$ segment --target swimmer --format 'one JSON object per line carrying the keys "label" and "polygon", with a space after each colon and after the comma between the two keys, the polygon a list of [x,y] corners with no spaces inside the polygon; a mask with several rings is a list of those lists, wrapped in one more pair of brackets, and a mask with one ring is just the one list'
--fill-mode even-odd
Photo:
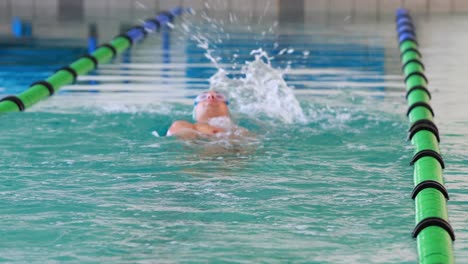
{"label": "swimmer", "polygon": [[238,126],[233,123],[228,106],[229,102],[226,96],[219,92],[215,91],[208,91],[202,93],[195,98],[194,104],[193,117],[196,122],[192,123],[181,120],[175,121],[170,127],[167,133],[167,136],[176,136],[185,139],[190,139],[202,137],[209,137],[213,136],[220,137],[237,137],[247,135],[247,130]]}

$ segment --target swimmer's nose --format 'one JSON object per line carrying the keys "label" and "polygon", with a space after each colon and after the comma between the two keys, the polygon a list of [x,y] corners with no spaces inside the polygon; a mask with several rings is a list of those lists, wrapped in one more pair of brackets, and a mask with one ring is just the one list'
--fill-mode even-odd
{"label": "swimmer's nose", "polygon": [[209,95],[208,93],[207,99],[211,101],[212,101],[216,98],[215,97],[214,95],[210,93]]}

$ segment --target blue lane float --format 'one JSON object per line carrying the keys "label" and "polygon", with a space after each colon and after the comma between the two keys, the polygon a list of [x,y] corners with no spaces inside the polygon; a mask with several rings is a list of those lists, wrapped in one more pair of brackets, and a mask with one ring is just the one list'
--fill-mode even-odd
{"label": "blue lane float", "polygon": [[431,94],[427,88],[428,80],[424,73],[425,67],[421,60],[422,56],[419,50],[414,23],[408,10],[399,8],[396,12],[396,22],[401,56],[402,68],[405,78],[408,106],[407,115],[411,124],[408,138],[416,149],[410,164],[414,166],[413,178],[415,186],[412,193],[412,198],[415,202],[415,215],[416,225],[411,236],[417,240],[419,263],[429,264],[440,263],[449,264],[454,263],[453,244],[455,234],[448,220],[448,213],[446,205],[449,195],[443,183],[442,170],[446,167],[439,149],[440,138],[438,128],[433,122],[434,112],[430,104]]}

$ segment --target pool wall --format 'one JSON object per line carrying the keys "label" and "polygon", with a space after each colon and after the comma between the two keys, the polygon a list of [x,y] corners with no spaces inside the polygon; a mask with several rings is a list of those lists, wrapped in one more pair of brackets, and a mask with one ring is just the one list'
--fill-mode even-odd
{"label": "pool wall", "polygon": [[[68,22],[79,21],[81,25],[97,24],[100,29],[107,23],[123,23],[129,25],[133,25],[143,18],[149,17],[160,11],[169,9],[175,6],[186,6],[205,13],[212,17],[220,16],[225,17],[225,13],[246,14],[246,19],[256,23],[259,16],[271,21],[302,21],[309,25],[319,24],[348,23],[376,23],[393,19],[393,10],[399,7],[404,7],[411,11],[413,15],[435,16],[439,14],[468,14],[468,1],[456,0],[443,1],[423,0],[298,0],[291,1],[271,0],[260,0],[256,1],[244,0],[232,0],[226,1],[210,0],[206,1],[202,0],[110,0],[95,1],[87,0],[49,0],[45,1],[31,0],[18,1],[4,0],[0,2],[0,36],[11,34],[12,22],[15,17],[25,21],[32,26],[32,35],[47,38],[67,38],[86,37],[89,31],[88,26],[76,26]],[[117,30],[109,32],[98,29],[103,39],[109,39],[119,33]],[[66,27],[59,25],[63,23],[70,24]]]}
{"label": "pool wall", "polygon": [[78,19],[82,20],[101,19],[118,16],[122,18],[145,17],[151,14],[154,10],[158,11],[168,9],[178,5],[188,6],[198,10],[208,9],[214,11],[251,12],[260,15],[266,12],[272,15],[278,15],[286,5],[292,6],[292,2],[298,10],[303,10],[306,18],[319,13],[326,14],[333,13],[358,17],[363,16],[372,16],[377,18],[381,16],[392,17],[392,10],[398,7],[403,7],[410,10],[414,14],[461,13],[468,13],[468,2],[463,0],[436,1],[432,0],[385,0],[292,0],[285,1],[277,0],[259,0],[255,1],[245,0],[208,1],[198,0],[112,0],[93,1],[89,0],[25,0],[21,1],[3,0],[0,4],[0,22],[9,22],[10,17],[17,16],[34,20],[42,18],[62,20]]}

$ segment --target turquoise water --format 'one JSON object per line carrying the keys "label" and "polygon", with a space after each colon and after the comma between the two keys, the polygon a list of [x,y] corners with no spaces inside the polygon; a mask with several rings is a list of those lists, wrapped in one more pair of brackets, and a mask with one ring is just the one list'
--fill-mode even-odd
{"label": "turquoise water", "polygon": [[[401,226],[412,227],[412,204],[407,195],[411,190],[411,172],[407,165],[408,154],[401,146],[405,126],[399,117],[386,114],[370,115],[364,112],[337,107],[327,110],[314,104],[304,108],[323,111],[328,117],[306,125],[278,126],[262,131],[263,127],[246,122],[246,127],[259,134],[255,148],[237,152],[212,151],[202,146],[187,146],[173,138],[156,139],[149,134],[154,125],[167,123],[174,115],[111,113],[104,114],[88,113],[81,114],[25,113],[22,117],[15,114],[5,116],[3,124],[17,129],[2,135],[2,157],[8,157],[4,166],[2,190],[3,231],[1,242],[3,259],[27,261],[47,260],[144,262],[159,260],[163,262],[246,261],[264,262],[279,261],[335,263],[352,258],[353,262],[414,262],[413,240]],[[340,121],[340,115],[354,115],[349,119]],[[394,255],[395,250],[405,254]],[[359,131],[366,126],[366,132]],[[19,145],[18,137],[23,138]]]}
{"label": "turquoise water", "polygon": [[[273,33],[260,37],[262,29],[244,31],[239,29],[221,37],[202,27],[190,30],[206,38],[205,42],[183,35],[183,20],[172,30],[169,48],[158,34],[116,62],[80,79],[77,85],[64,87],[63,92],[23,113],[13,113],[1,117],[2,183],[0,187],[0,260],[8,262],[41,262],[196,263],[203,262],[264,263],[415,263],[417,258],[416,243],[410,236],[414,223],[414,205],[410,197],[412,186],[412,169],[408,164],[413,151],[406,139],[406,107],[392,22],[375,25],[341,25],[324,27],[274,28]],[[186,142],[163,136],[174,119],[190,120],[192,97],[211,86],[227,92],[232,99],[233,113],[239,124],[249,129],[254,136],[239,142],[222,141]],[[452,116],[437,123],[442,131],[441,147],[447,163],[446,180],[452,199],[449,203],[450,220],[457,232],[456,255],[460,263],[467,259],[465,213],[466,195],[464,175],[466,122]],[[437,70],[433,59],[438,53],[429,46],[422,48],[429,76]],[[250,52],[261,47],[275,59],[256,61]],[[3,93],[17,92],[23,84],[5,85],[9,78],[2,77]],[[282,94],[276,99],[258,99],[267,94]],[[205,54],[226,71],[221,74]],[[436,100],[434,109],[444,115],[443,108]],[[434,74],[435,83],[442,82],[440,75]],[[441,99],[441,94],[436,91],[432,97]],[[252,67],[242,69],[247,60]],[[49,74],[47,69],[38,74]]]}

